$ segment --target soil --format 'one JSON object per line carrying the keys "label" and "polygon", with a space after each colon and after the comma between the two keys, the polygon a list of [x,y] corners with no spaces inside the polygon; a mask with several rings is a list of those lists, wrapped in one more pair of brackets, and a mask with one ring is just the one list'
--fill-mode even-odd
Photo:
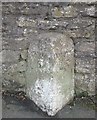
{"label": "soil", "polygon": [[28,98],[26,97],[25,93],[21,92],[9,93],[11,92],[5,91],[7,92],[3,92],[2,97],[2,117],[5,118],[95,118],[95,98],[93,97],[83,97],[75,98],[71,103],[67,105],[56,114],[55,116],[51,117],[47,115],[47,113],[42,112],[35,104],[35,103]]}

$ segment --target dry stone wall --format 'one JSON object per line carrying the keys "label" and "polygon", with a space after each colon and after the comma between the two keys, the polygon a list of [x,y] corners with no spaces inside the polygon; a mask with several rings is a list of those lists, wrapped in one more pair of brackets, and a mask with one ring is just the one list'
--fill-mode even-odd
{"label": "dry stone wall", "polygon": [[26,83],[25,80],[26,80],[25,76],[27,64],[28,49],[31,41],[33,37],[37,36],[39,34],[47,32],[55,32],[59,33],[66,34],[73,40],[75,51],[75,87],[77,91],[86,91],[91,95],[95,94],[95,62],[96,57],[95,52],[95,22],[97,17],[95,13],[96,9],[96,3],[91,4],[75,3],[34,3],[30,2],[26,3],[20,2],[15,2],[9,3],[11,2],[4,2],[6,3],[2,3],[2,50],[0,50],[0,55],[1,53],[3,57],[2,61],[3,74],[2,78],[3,84],[3,89],[19,90],[23,89]]}

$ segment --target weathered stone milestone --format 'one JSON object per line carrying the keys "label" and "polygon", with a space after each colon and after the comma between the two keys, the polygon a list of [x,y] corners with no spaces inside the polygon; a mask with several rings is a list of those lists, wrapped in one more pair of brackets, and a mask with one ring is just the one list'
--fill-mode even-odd
{"label": "weathered stone milestone", "polygon": [[[34,2],[2,2],[2,41],[0,41],[1,48],[0,49],[0,80],[1,78],[0,84],[2,84],[2,91],[21,91],[26,92],[27,96],[36,103],[37,106],[47,113],[52,116],[54,115],[71,100],[73,99],[74,88],[75,90],[75,97],[81,96],[84,92],[90,97],[95,95],[95,85],[97,84],[96,79],[97,78],[96,71],[96,56],[97,58],[96,49],[95,34],[97,14],[96,15],[97,9],[96,11],[97,5],[93,2],[96,0],[71,0],[71,2],[50,2],[52,3],[44,2],[40,3]],[[86,1],[88,3],[83,3]]]}
{"label": "weathered stone milestone", "polygon": [[72,99],[73,99],[74,93],[74,50],[73,41],[65,35],[58,33],[53,33],[49,32],[51,33],[45,33],[39,34],[34,40],[33,37],[28,52],[28,59],[26,75],[27,90],[26,91],[27,95],[44,111],[48,113],[48,115],[54,116],[52,115],[54,115],[68,102]]}

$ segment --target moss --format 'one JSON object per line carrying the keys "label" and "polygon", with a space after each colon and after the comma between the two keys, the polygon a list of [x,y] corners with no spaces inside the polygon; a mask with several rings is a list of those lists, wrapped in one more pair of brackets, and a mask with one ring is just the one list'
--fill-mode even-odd
{"label": "moss", "polygon": [[87,92],[88,91],[81,91],[77,89],[75,91],[75,95],[73,101],[72,100],[69,104],[70,106],[74,106],[74,105],[78,104],[83,107],[97,111],[97,106],[96,108],[97,104],[96,106],[97,101],[96,103],[97,97],[97,95],[93,96],[89,96]]}
{"label": "moss", "polygon": [[82,91],[84,92],[80,92],[78,95],[77,93],[77,97],[81,98],[82,97],[88,97],[88,95],[87,91]]}
{"label": "moss", "polygon": [[62,11],[60,9],[56,8],[54,11],[53,15],[55,16],[53,17],[62,17],[63,15]]}
{"label": "moss", "polygon": [[[82,106],[84,107],[88,107],[86,108],[92,109],[97,111],[97,106],[96,108],[95,103],[92,98],[93,97],[86,97],[88,98],[84,98],[82,104],[83,102]],[[85,99],[85,100],[84,101],[84,99]]]}

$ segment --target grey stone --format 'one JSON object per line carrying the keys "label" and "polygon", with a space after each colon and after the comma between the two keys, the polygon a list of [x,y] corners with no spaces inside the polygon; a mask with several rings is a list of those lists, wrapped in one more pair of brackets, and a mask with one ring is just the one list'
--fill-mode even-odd
{"label": "grey stone", "polygon": [[[95,51],[95,42],[79,42],[75,45],[77,46],[75,47],[77,51],[85,52],[94,53]],[[87,49],[86,50],[86,48],[87,48]]]}
{"label": "grey stone", "polygon": [[0,63],[0,93],[2,89],[2,65]]}
{"label": "grey stone", "polygon": [[52,16],[56,18],[59,18],[64,16],[64,14],[63,10],[56,7],[53,9],[52,10]]}
{"label": "grey stone", "polygon": [[26,61],[20,61],[17,65],[17,71],[23,72],[26,71]]}
{"label": "grey stone", "polygon": [[28,51],[27,50],[23,50],[22,52],[21,50],[21,56],[25,61],[27,58]]}
{"label": "grey stone", "polygon": [[[13,89],[14,90],[18,90],[14,88],[17,86],[15,85],[16,83],[18,87],[17,87],[19,91],[19,87],[22,86],[24,86],[26,84],[25,79],[26,64],[26,61],[19,61],[21,62],[17,62],[15,65],[14,63],[12,64],[13,63],[6,65],[8,64],[3,64],[2,71],[3,71],[2,74],[3,72],[2,76],[3,80],[3,85],[5,90],[8,89],[9,90]],[[11,87],[13,88],[10,88]]]}
{"label": "grey stone", "polygon": [[95,57],[95,42],[78,42],[75,46],[76,53],[75,51],[76,58],[77,57],[84,57],[82,56],[91,57]]}
{"label": "grey stone", "polygon": [[95,73],[95,59],[91,58],[92,59],[86,58],[82,58],[84,59],[78,58],[76,58],[75,63],[76,63],[76,67],[75,68],[76,72],[81,73],[88,73],[92,74]]}
{"label": "grey stone", "polygon": [[67,31],[69,35],[73,38],[87,38],[88,39],[95,35],[95,25],[94,24],[90,26],[85,28],[86,29],[75,29],[69,30],[71,29],[67,30]]}
{"label": "grey stone", "polygon": [[3,3],[3,7],[2,10],[3,8],[3,13],[9,14],[15,11],[15,6],[12,5],[14,4],[11,4],[10,2],[6,4]]}
{"label": "grey stone", "polygon": [[71,6],[64,7],[64,17],[76,17],[78,14],[77,9],[74,7],[70,5]]}
{"label": "grey stone", "polygon": [[1,51],[2,57],[2,63],[10,62],[14,63],[12,62],[17,62],[18,61],[20,56],[20,52],[18,51],[4,50]]}
{"label": "grey stone", "polygon": [[[73,2],[72,4],[66,3],[67,2],[61,3],[46,3],[48,2],[42,3],[37,3],[29,2],[25,3],[21,2],[22,3],[16,2],[11,2],[13,3],[8,2],[2,3],[2,20],[1,18],[2,24],[2,40],[0,43],[2,46],[0,49],[0,63],[3,59],[3,63],[2,69],[3,68],[2,72],[5,74],[9,69],[10,66],[13,66],[13,64],[18,64],[19,60],[27,61],[27,49],[29,48],[29,44],[32,40],[34,43],[32,44],[34,44],[32,52],[34,55],[33,51],[37,51],[38,47],[36,48],[34,47],[38,45],[37,40],[34,42],[33,39],[39,34],[50,31],[65,34],[65,31],[72,38],[74,42],[75,54],[76,59],[75,74],[78,74],[80,78],[75,82],[79,89],[81,91],[81,87],[91,93],[91,91],[95,91],[95,88],[90,86],[94,86],[94,82],[89,82],[95,78],[91,77],[94,75],[94,68],[95,64],[93,59],[92,58],[96,57],[95,51],[95,47],[97,47],[91,42],[95,42],[95,36],[96,8],[96,4],[90,4],[95,0],[91,1],[87,0],[82,0],[85,2],[87,2],[87,4],[83,4],[77,3],[79,4],[74,4],[74,2],[82,2],[83,1],[76,0],[72,0]],[[24,74],[26,69],[25,68],[25,64],[23,68],[22,67],[22,62],[20,62],[20,71],[17,71],[18,68],[16,66],[15,68],[17,72],[16,73],[20,72],[20,73]],[[80,74],[86,75],[87,76],[87,74],[92,76],[87,77],[89,78],[90,79],[83,78]],[[4,58],[4,54],[2,60],[2,53],[5,54],[5,52],[1,52],[3,50],[2,49],[7,51],[5,56]],[[16,84],[14,81],[11,85]],[[11,80],[12,82],[13,78],[11,75]],[[23,76],[19,74],[18,76]],[[9,87],[7,88],[11,88],[9,84]],[[8,78],[6,77],[6,79],[10,79]],[[81,85],[80,87],[80,83],[82,83]]]}
{"label": "grey stone", "polygon": [[93,3],[97,1],[97,0],[80,0],[82,1],[78,0],[70,0],[71,2],[78,3],[76,2],[80,3],[78,2],[89,3]]}
{"label": "grey stone", "polygon": [[87,74],[83,73],[85,74],[81,73],[76,73],[75,76],[75,86],[76,86],[78,90],[82,92],[82,91],[86,91],[88,94],[88,95],[92,96],[90,95],[95,95],[95,73],[91,74]]}
{"label": "grey stone", "polygon": [[15,38],[8,38],[4,37],[2,43],[2,49],[7,50],[17,51],[24,50],[28,49],[29,45],[29,41],[28,38],[23,37]]}
{"label": "grey stone", "polygon": [[71,20],[70,21],[67,28],[72,29],[79,29],[77,28],[81,29],[85,28],[93,24],[95,24],[95,20],[92,20],[88,18],[80,18],[80,20],[77,16],[77,18],[75,18]]}
{"label": "grey stone", "polygon": [[18,63],[10,65],[5,69],[7,70],[2,69],[6,72],[6,70],[8,74],[12,74],[18,72],[22,72],[26,71],[26,61],[19,61],[21,62],[16,62]]}
{"label": "grey stone", "polygon": [[8,36],[13,37],[21,37],[23,33],[23,28],[19,27],[18,26],[16,22],[17,21],[17,17],[13,15],[9,14],[10,15],[4,15],[3,13],[2,18],[2,35],[3,37],[7,37],[8,39]]}
{"label": "grey stone", "polygon": [[78,29],[73,29],[75,30],[69,30],[67,31],[69,35],[73,38],[78,38],[82,37],[82,31]]}
{"label": "grey stone", "polygon": [[2,50],[2,40],[0,40],[0,53]]}
{"label": "grey stone", "polygon": [[[18,83],[14,80],[3,79],[2,82],[2,90],[5,91],[25,91],[24,83],[23,85]],[[23,78],[21,79],[23,80]],[[22,82],[23,82],[24,81],[22,81]]]}
{"label": "grey stone", "polygon": [[95,6],[91,6],[83,9],[85,10],[82,12],[82,15],[87,16],[95,16]]}
{"label": "grey stone", "polygon": [[65,35],[57,33],[45,33],[38,35],[34,40],[32,37],[32,41],[29,48],[28,53],[28,62],[26,74],[27,91],[26,92],[28,97],[32,100],[44,111],[48,113],[48,115],[54,116],[52,115],[54,115],[65,105],[72,99],[73,99],[74,93],[74,55],[74,48],[73,43],[71,39]]}
{"label": "grey stone", "polygon": [[37,28],[45,30],[54,29],[58,29],[58,27],[66,28],[68,24],[68,21],[63,21],[65,20],[61,21],[57,21],[56,19],[51,21],[52,20],[49,20],[37,19],[37,26],[35,27],[39,27]]}
{"label": "grey stone", "polygon": [[63,8],[59,8],[55,7],[56,8],[52,9],[52,16],[56,18],[65,17],[76,17],[78,15],[77,10],[77,9],[72,6],[67,6]]}
{"label": "grey stone", "polygon": [[36,21],[32,19],[28,19],[30,18],[26,19],[26,18],[21,16],[17,22],[18,26],[22,27],[26,26],[24,27],[32,26],[30,27],[35,27],[36,23]]}
{"label": "grey stone", "polygon": [[93,37],[86,39],[88,38],[78,38],[74,39],[74,43],[75,45],[79,42],[95,42],[95,35],[91,36]]}

